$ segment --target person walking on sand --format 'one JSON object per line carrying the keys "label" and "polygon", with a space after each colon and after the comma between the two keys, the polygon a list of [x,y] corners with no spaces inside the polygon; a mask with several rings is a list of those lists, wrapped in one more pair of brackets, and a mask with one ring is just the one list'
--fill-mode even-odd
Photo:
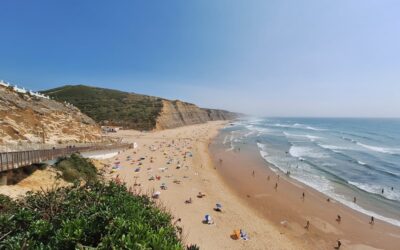
{"label": "person walking on sand", "polygon": [[255,171],[253,169],[252,174],[253,178],[255,175]]}
{"label": "person walking on sand", "polygon": [[340,240],[337,240],[337,247],[334,248],[336,249],[340,249],[340,248],[342,244]]}
{"label": "person walking on sand", "polygon": [[370,220],[369,224],[374,225],[374,218],[375,217],[371,216],[371,220]]}
{"label": "person walking on sand", "polygon": [[337,215],[337,218],[336,220],[339,224],[341,221],[341,216],[339,215]]}
{"label": "person walking on sand", "polygon": [[308,219],[306,225],[304,228],[307,230],[309,230],[310,223]]}
{"label": "person walking on sand", "polygon": [[304,202],[305,198],[305,192],[303,192],[302,195],[302,199]]}

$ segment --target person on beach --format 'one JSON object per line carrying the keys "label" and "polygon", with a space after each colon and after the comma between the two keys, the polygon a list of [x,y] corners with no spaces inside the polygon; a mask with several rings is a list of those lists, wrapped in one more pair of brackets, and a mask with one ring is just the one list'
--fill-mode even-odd
{"label": "person on beach", "polygon": [[337,215],[337,218],[336,220],[339,224],[341,221],[341,216],[339,215]]}
{"label": "person on beach", "polygon": [[353,202],[356,203],[356,197],[354,197]]}
{"label": "person on beach", "polygon": [[383,187],[381,193],[384,194],[384,189]]}
{"label": "person on beach", "polygon": [[304,228],[307,230],[309,230],[310,223],[308,219],[306,225]]}
{"label": "person on beach", "polygon": [[340,240],[337,240],[337,247],[334,248],[336,249],[340,249],[340,248],[342,244]]}
{"label": "person on beach", "polygon": [[278,183],[276,183],[275,185],[275,189],[276,191],[278,187]]}
{"label": "person on beach", "polygon": [[371,216],[371,220],[370,220],[369,224],[374,225],[374,218],[375,217]]}
{"label": "person on beach", "polygon": [[327,202],[330,202],[330,198],[327,198]]}
{"label": "person on beach", "polygon": [[268,174],[267,178],[268,182],[270,180],[270,176]]}
{"label": "person on beach", "polygon": [[255,175],[255,171],[253,169],[252,174],[253,178]]}
{"label": "person on beach", "polygon": [[302,199],[304,202],[305,197],[305,193],[303,191],[302,195]]}

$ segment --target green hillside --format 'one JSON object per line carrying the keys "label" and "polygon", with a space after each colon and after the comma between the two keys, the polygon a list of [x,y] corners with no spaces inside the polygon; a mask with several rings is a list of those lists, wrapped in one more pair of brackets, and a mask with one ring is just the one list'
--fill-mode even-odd
{"label": "green hillside", "polygon": [[80,109],[84,113],[89,116],[101,125],[113,125],[122,126],[126,128],[142,130],[149,130],[153,129],[156,123],[156,119],[161,110],[162,106],[161,98],[130,93],[115,90],[79,85],[67,85],[65,86],[40,92],[52,97],[53,98],[58,101],[65,101],[74,105]]}

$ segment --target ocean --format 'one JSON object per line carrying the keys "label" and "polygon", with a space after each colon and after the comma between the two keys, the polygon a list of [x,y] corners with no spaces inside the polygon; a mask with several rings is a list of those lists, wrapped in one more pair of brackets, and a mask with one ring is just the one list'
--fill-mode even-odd
{"label": "ocean", "polygon": [[400,227],[400,119],[310,118],[249,118],[234,122],[223,129],[225,136],[223,140],[225,150],[238,150],[242,144],[255,143],[261,156],[273,166],[273,171],[283,174],[289,173],[290,177],[323,193],[335,200],[360,212]]}

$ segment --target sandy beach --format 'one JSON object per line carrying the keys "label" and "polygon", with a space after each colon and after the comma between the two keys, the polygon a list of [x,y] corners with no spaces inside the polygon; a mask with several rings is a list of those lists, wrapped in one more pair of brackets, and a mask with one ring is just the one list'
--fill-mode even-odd
{"label": "sandy beach", "polygon": [[[120,131],[112,136],[123,137],[125,141],[136,142],[139,147],[125,151],[113,158],[102,161],[113,166],[119,161],[120,168],[113,171],[112,177],[118,176],[130,187],[139,192],[153,193],[159,191],[160,195],[158,200],[175,216],[175,220],[182,219],[176,224],[183,228],[183,236],[186,244],[197,244],[203,249],[307,249],[300,241],[290,239],[274,225],[266,220],[262,215],[242,201],[222,180],[213,165],[208,152],[208,147],[211,140],[225,124],[224,122],[210,122],[206,124],[188,126],[175,129],[144,133],[126,130]],[[235,240],[230,237],[235,229],[243,229],[249,235],[249,240]],[[213,225],[201,223],[207,213],[215,220]],[[217,202],[223,205],[222,212],[217,212],[213,210]],[[196,198],[199,192],[205,193],[205,198]],[[192,204],[185,204],[185,200],[192,198]],[[160,188],[163,183],[168,187],[165,191]]]}

